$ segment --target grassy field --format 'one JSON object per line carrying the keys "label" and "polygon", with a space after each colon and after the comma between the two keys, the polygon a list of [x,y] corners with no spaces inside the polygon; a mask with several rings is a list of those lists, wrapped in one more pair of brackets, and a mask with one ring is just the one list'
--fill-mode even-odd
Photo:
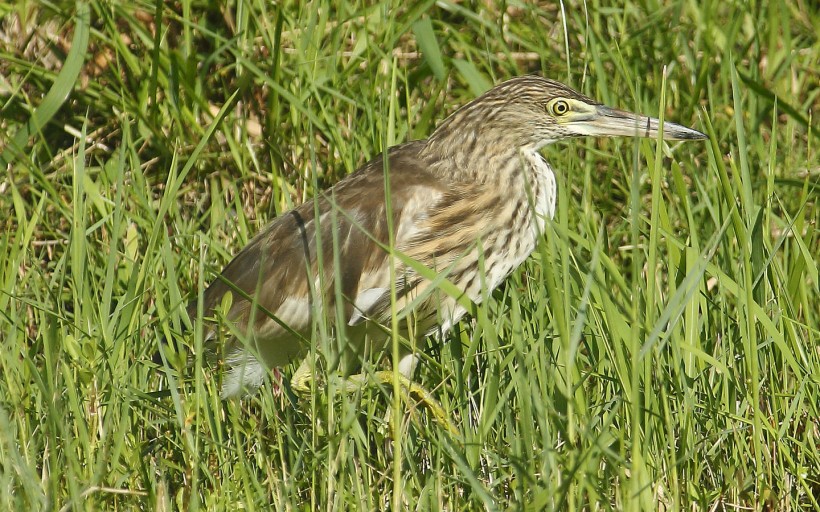
{"label": "grassy field", "polygon": [[[820,510],[820,234],[820,124],[820,12],[814,2],[631,1],[614,6],[606,2],[325,2],[201,1],[56,3],[23,0],[0,8],[0,510],[784,510]],[[543,149],[559,176],[558,211],[534,257],[444,339],[423,340],[427,357],[415,377],[434,392],[462,434],[455,439],[414,403],[402,404],[398,429],[384,422],[393,394],[373,387],[354,394],[317,393],[306,401],[274,382],[243,401],[219,401],[220,372],[196,358],[193,367],[172,372],[150,362],[161,338],[169,334],[196,350],[202,335],[181,336],[183,307],[268,220],[324,189],[394,143],[425,137],[454,109],[507,77],[534,72],[563,81],[606,104],[665,118],[704,131],[711,140],[660,145],[654,140],[576,140]]]}

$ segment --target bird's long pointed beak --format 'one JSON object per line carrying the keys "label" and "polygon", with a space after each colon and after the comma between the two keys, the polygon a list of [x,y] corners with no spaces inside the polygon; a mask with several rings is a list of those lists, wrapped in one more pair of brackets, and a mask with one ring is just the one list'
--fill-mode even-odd
{"label": "bird's long pointed beak", "polygon": [[[657,138],[660,127],[660,121],[656,118],[646,116],[604,106],[599,104],[590,119],[579,122],[575,128],[584,135],[599,136],[628,136],[652,138]],[[670,140],[694,140],[708,138],[705,134],[693,129],[688,128],[672,122],[663,122],[663,139]]]}

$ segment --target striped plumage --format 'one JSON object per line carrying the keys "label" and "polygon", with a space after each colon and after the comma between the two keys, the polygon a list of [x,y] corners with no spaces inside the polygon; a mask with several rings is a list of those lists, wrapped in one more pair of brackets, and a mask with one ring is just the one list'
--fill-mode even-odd
{"label": "striped plumage", "polygon": [[[223,351],[228,370],[223,381],[223,397],[260,386],[267,368],[279,367],[307,354],[314,314],[323,314],[332,322],[339,307],[347,324],[336,354],[325,354],[345,375],[353,372],[363,356],[366,338],[377,348],[388,338],[382,326],[389,325],[391,311],[403,312],[401,326],[412,320],[416,335],[452,326],[467,312],[454,298],[438,289],[406,263],[408,258],[446,275],[447,279],[473,301],[478,302],[486,291],[494,289],[533,252],[539,236],[554,211],[556,187],[552,169],[538,152],[541,147],[558,139],[581,135],[657,135],[657,120],[607,108],[557,82],[532,75],[507,80],[457,111],[442,123],[428,139],[397,145],[373,160],[317,197],[271,221],[228,265],[202,296],[205,314],[210,317],[228,291],[235,291],[227,317],[247,339],[233,339]],[[701,138],[703,134],[671,123],[664,124],[665,139]],[[408,352],[400,368],[409,377],[416,360]],[[391,258],[384,249],[392,241],[393,247],[406,258]],[[385,174],[389,176],[389,211],[386,199]],[[336,280],[344,300],[337,305]],[[391,260],[395,266],[396,283],[391,283]],[[391,286],[395,286],[396,302],[391,305]],[[406,309],[420,296],[410,316]],[[188,310],[192,316],[196,311],[196,300]]]}

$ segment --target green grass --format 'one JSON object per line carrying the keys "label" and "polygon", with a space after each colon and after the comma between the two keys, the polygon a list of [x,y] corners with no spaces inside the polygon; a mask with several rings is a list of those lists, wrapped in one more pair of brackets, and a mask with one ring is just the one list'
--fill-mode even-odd
{"label": "green grass", "polygon": [[[820,387],[819,198],[820,14],[811,2],[595,2],[451,2],[335,3],[181,2],[93,2],[89,4],[24,2],[0,7],[0,336],[0,508],[7,510],[237,510],[370,510],[390,507],[417,510],[820,510]],[[606,103],[691,125],[709,134],[710,141],[668,145],[646,140],[578,140],[547,147],[544,154],[559,173],[559,210],[536,255],[444,340],[429,340],[416,380],[433,391],[463,433],[463,444],[453,441],[428,415],[406,404],[400,431],[384,426],[392,395],[375,388],[351,395],[318,394],[308,401],[266,387],[252,398],[224,403],[218,399],[219,372],[197,361],[182,377],[150,363],[161,336],[182,331],[181,309],[268,220],[335,182],[390,145],[429,134],[448,113],[498,81],[533,71],[561,80]],[[192,347],[202,342],[197,335],[181,338]]]}

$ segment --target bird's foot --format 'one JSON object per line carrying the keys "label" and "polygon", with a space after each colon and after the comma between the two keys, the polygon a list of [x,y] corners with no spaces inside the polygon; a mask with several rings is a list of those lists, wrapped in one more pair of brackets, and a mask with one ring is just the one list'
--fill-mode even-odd
{"label": "bird's foot", "polygon": [[319,388],[323,387],[323,382],[317,382],[318,378],[314,376],[313,370],[315,364],[310,357],[305,357],[293,375],[290,384],[292,390],[298,395],[302,397],[307,397],[311,395],[312,389],[312,384]]}
{"label": "bird's foot", "polygon": [[[460,433],[443,408],[430,392],[400,373],[396,375],[391,371],[379,371],[371,373],[363,373],[351,376],[343,380],[342,389],[344,393],[353,393],[359,391],[364,386],[373,385],[392,386],[394,382],[394,376],[398,378],[399,389],[404,400],[408,402],[412,399],[423,406],[430,412],[437,423],[442,426],[454,437],[459,437]],[[305,358],[291,378],[291,389],[298,395],[303,397],[310,396],[313,389],[324,388],[324,383],[317,382],[312,369],[314,366],[309,358]]]}
{"label": "bird's foot", "polygon": [[[459,431],[437,399],[430,392],[420,385],[399,373],[398,377],[405,395],[405,401],[411,397],[421,404],[426,407],[433,416],[437,423],[445,428],[449,434],[457,438],[461,435]],[[392,383],[393,376],[393,372],[387,371],[377,372],[379,380],[385,384]]]}
{"label": "bird's foot", "polygon": [[348,377],[345,381],[345,392],[354,392],[358,390],[363,386],[372,384],[390,386],[394,385],[394,377],[398,379],[399,388],[403,398],[407,402],[411,398],[423,406],[430,412],[437,423],[442,426],[454,437],[460,436],[460,432],[451,420],[439,402],[434,398],[432,394],[420,385],[409,379],[400,373],[396,375],[391,371],[378,371],[370,374],[359,374]]}

